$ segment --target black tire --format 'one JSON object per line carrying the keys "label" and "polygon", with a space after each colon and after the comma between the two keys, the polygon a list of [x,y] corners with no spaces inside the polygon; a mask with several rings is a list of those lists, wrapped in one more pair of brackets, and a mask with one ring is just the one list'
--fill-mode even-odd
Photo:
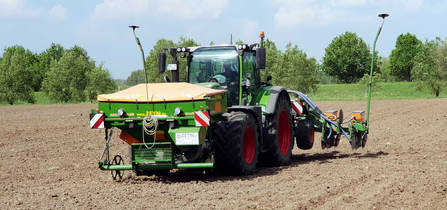
{"label": "black tire", "polygon": [[292,151],[294,144],[293,125],[291,113],[291,105],[289,99],[286,95],[283,94],[278,97],[278,99],[276,103],[275,110],[273,114],[267,118],[267,127],[266,134],[264,138],[264,144],[265,152],[261,155],[262,160],[260,160],[268,165],[277,166],[290,164]]}
{"label": "black tire", "polygon": [[356,150],[357,149],[361,146],[362,142],[362,137],[360,132],[354,132],[351,137],[351,142],[350,140],[352,150]]}
{"label": "black tire", "polygon": [[368,134],[363,134],[361,145],[363,149],[365,147],[367,142]]}
{"label": "black tire", "polygon": [[215,164],[217,171],[225,174],[236,175],[246,175],[255,173],[258,160],[259,151],[258,128],[253,115],[242,112],[230,112],[229,121],[216,123],[213,133],[213,146],[215,154]]}
{"label": "black tire", "polygon": [[[340,139],[340,134],[336,134],[335,131],[332,130],[332,134],[330,129],[333,129],[333,127],[329,127],[331,126],[327,127],[324,127],[324,131],[322,133],[322,139],[321,143],[322,149],[330,148],[333,147],[338,146],[338,143]],[[331,135],[328,139],[329,133],[331,133]],[[327,126],[327,124],[324,124],[324,126]]]}
{"label": "black tire", "polygon": [[308,150],[312,148],[314,143],[314,128],[313,124],[311,120],[305,119],[307,120],[301,120],[299,121],[296,129],[295,130],[295,135],[297,147],[303,150]]}

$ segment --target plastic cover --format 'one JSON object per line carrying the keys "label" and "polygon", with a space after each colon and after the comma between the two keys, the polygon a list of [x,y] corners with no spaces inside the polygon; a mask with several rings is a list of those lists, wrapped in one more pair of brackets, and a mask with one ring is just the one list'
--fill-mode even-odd
{"label": "plastic cover", "polygon": [[[178,83],[159,83],[139,84],[130,88],[110,94],[104,94],[98,95],[97,100],[103,102],[159,102],[180,101],[203,100],[205,96],[210,96],[226,92],[226,90],[220,90],[212,89],[189,83],[183,82]],[[147,95],[146,92],[146,84],[147,86]]]}

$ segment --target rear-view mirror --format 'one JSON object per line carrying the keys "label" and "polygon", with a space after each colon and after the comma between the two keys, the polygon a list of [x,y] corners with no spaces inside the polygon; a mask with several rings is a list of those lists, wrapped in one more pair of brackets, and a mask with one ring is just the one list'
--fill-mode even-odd
{"label": "rear-view mirror", "polygon": [[257,48],[256,51],[256,69],[265,69],[266,61],[266,49],[264,48]]}

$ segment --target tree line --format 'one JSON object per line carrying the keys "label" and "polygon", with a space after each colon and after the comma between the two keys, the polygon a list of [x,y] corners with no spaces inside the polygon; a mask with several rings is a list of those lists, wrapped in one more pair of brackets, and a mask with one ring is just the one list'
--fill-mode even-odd
{"label": "tree line", "polygon": [[[67,49],[58,44],[52,44],[49,48],[40,53],[35,53],[18,45],[5,48],[0,60],[0,101],[5,101],[10,104],[15,104],[18,100],[34,103],[33,91],[43,91],[52,99],[57,102],[71,102],[94,101],[98,94],[116,91],[118,84],[111,77],[108,70],[104,68],[102,64],[97,65],[88,55],[84,48],[77,46]],[[272,76],[271,84],[283,86],[289,89],[295,89],[306,93],[316,91],[319,83],[353,83],[367,81],[371,63],[372,52],[364,40],[355,33],[346,32],[334,38],[325,50],[324,56],[320,62],[308,55],[296,45],[288,43],[283,50],[278,49],[274,41],[267,39],[265,43],[266,51],[266,69],[261,71],[263,81],[268,76]],[[389,57],[377,57],[374,64],[374,75],[375,81],[412,81],[417,82],[418,86],[428,88],[434,95],[438,96],[447,83],[447,42],[439,38],[422,42],[414,34],[406,33],[397,37],[396,44]],[[178,41],[163,39],[158,40],[145,59],[146,66],[149,82],[163,82],[163,77],[167,72],[160,75],[158,71],[158,53],[162,52],[164,48],[188,47],[200,45],[191,38],[180,37]],[[132,86],[144,82],[145,78],[143,70],[134,70],[125,81],[125,86]],[[180,66],[180,81],[187,81],[186,58],[179,58]],[[169,55],[167,62],[171,62]],[[241,44],[242,40],[235,43]],[[215,45],[212,41],[209,45]],[[379,54],[374,52],[375,57]]]}
{"label": "tree line", "polygon": [[52,99],[57,102],[81,102],[89,100],[95,100],[98,94],[112,92],[117,89],[117,85],[111,77],[107,69],[103,68],[103,64],[97,65],[88,55],[86,50],[79,46],[75,46],[69,49],[64,49],[61,45],[53,43],[49,48],[40,53],[34,53],[27,49],[18,45],[5,48],[0,60],[0,100],[12,104],[18,101],[25,101],[29,103],[34,103],[35,101],[33,92],[42,91]]}
{"label": "tree line", "polygon": [[[296,45],[288,43],[284,50],[279,50],[273,40],[266,39],[265,45],[267,54],[266,59],[266,70],[260,71],[263,78],[268,75],[272,76],[272,84],[283,86],[287,88],[299,90],[306,93],[316,91],[319,83],[368,83],[372,54],[371,49],[361,37],[352,32],[346,32],[334,38],[325,50],[325,54],[320,63],[314,58],[310,57]],[[439,96],[440,90],[446,86],[447,76],[447,43],[439,38],[422,42],[411,33],[402,34],[397,38],[395,47],[388,58],[378,56],[378,52],[373,52],[375,56],[373,74],[375,82],[414,81],[422,88],[427,87],[434,95]],[[149,82],[162,82],[163,75],[158,75],[157,56],[165,48],[197,46],[198,42],[182,37],[176,42],[171,40],[161,39],[155,44],[146,60]],[[127,79],[125,83],[129,86],[144,82],[144,75],[143,70],[135,70]],[[180,81],[186,81],[186,70],[185,72],[186,59],[180,59]],[[235,43],[242,44],[242,40]],[[214,45],[213,41],[208,45]]]}
{"label": "tree line", "polygon": [[417,82],[418,86],[428,88],[435,96],[439,96],[440,92],[447,84],[447,41],[440,38],[436,38],[433,40],[426,40],[423,42],[417,38],[414,34],[407,33],[405,34],[401,34],[397,39],[395,48],[389,57],[389,59],[384,61],[384,79],[390,81],[412,81]]}

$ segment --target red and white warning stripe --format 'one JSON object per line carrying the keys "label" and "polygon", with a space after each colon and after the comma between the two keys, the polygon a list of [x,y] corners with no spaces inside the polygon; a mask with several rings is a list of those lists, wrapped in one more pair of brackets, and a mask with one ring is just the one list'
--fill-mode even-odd
{"label": "red and white warning stripe", "polygon": [[196,111],[198,112],[194,112],[195,122],[196,126],[205,127],[211,126],[210,125],[210,121],[209,112],[207,111]]}
{"label": "red and white warning stripe", "polygon": [[295,112],[299,115],[301,115],[303,111],[303,104],[300,102],[292,101],[292,107]]}
{"label": "red and white warning stripe", "polygon": [[104,128],[104,114],[90,114],[90,127],[93,128]]}

